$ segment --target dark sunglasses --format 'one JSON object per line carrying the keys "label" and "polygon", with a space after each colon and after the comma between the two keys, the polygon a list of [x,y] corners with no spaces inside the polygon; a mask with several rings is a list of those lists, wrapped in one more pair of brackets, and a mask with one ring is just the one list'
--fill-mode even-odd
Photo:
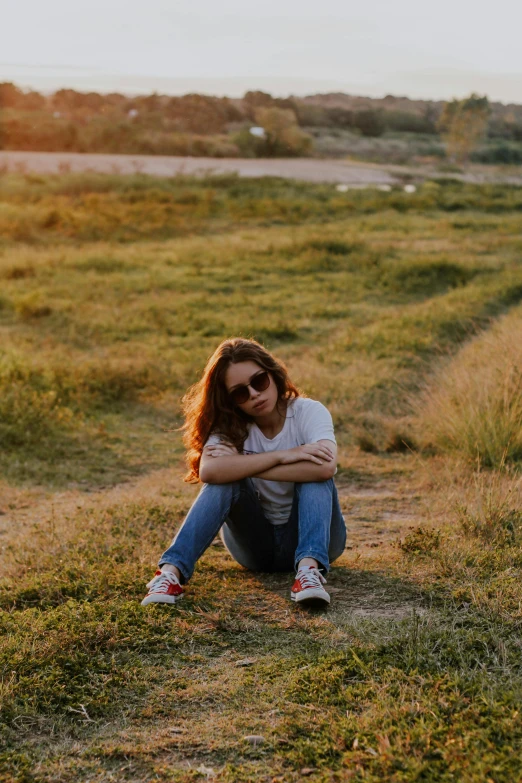
{"label": "dark sunglasses", "polygon": [[238,405],[246,403],[250,397],[249,387],[259,392],[266,390],[270,384],[270,377],[267,371],[263,371],[251,378],[248,384],[245,384],[237,386],[229,393],[230,400],[234,405]]}

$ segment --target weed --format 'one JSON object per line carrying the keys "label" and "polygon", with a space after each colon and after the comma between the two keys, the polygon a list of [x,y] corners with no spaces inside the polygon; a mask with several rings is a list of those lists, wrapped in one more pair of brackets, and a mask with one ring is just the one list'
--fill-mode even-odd
{"label": "weed", "polygon": [[422,527],[418,527],[408,534],[404,539],[399,542],[399,546],[402,551],[408,554],[413,554],[417,555],[424,554],[429,554],[440,548],[440,531]]}
{"label": "weed", "polygon": [[515,477],[510,480],[498,475],[478,471],[473,475],[474,496],[467,502],[461,500],[456,504],[457,517],[465,534],[476,537],[489,544],[502,546],[520,543],[522,535],[522,480]]}
{"label": "weed", "polygon": [[417,445],[414,439],[409,432],[393,427],[388,433],[385,449],[386,453],[401,453],[409,451],[413,451],[417,449]]}
{"label": "weed", "polygon": [[354,436],[356,444],[361,451],[368,453],[377,453],[379,450],[374,438],[369,432],[361,428],[356,431]]}

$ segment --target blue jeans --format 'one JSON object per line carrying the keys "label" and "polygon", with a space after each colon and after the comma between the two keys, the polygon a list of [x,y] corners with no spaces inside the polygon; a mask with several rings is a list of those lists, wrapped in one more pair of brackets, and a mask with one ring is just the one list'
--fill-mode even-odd
{"label": "blue jeans", "polygon": [[346,541],[346,529],[333,479],[321,482],[295,483],[293,506],[287,523],[273,526],[265,517],[252,480],[247,478],[240,481],[223,484],[204,484],[172,544],[160,558],[159,565],[170,564],[180,569],[183,584],[190,579],[197,561],[209,546],[220,530],[223,542],[234,559],[249,570],[260,571],[292,571],[304,557],[316,558],[322,571],[327,573],[330,563],[343,553]]}

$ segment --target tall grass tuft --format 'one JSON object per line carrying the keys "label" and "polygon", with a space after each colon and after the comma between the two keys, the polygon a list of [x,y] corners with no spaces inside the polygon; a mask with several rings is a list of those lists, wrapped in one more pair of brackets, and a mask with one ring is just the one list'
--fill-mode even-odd
{"label": "tall grass tuft", "polygon": [[457,517],[464,533],[494,546],[517,545],[522,539],[522,478],[514,476],[507,476],[493,472],[476,471],[471,489],[471,496],[459,501],[456,507]]}
{"label": "tall grass tuft", "polygon": [[488,332],[472,340],[434,378],[425,391],[418,411],[416,424],[420,443],[444,452],[454,452],[485,467],[500,468],[506,464],[522,460],[522,317],[519,309],[498,323]]}

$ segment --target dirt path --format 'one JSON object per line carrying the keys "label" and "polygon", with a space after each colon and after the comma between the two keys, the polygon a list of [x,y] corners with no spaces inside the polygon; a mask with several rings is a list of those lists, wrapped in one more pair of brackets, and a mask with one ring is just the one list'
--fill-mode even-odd
{"label": "dirt path", "polygon": [[17,171],[23,173],[42,173],[96,172],[111,174],[134,174],[139,173],[169,177],[179,174],[201,176],[208,174],[236,173],[244,177],[274,176],[314,182],[327,182],[347,185],[352,188],[399,184],[404,181],[422,182],[426,178],[456,178],[469,183],[502,183],[522,186],[522,166],[498,166],[475,164],[467,166],[465,172],[441,172],[437,165],[408,166],[394,165],[384,165],[335,159],[294,158],[290,159],[251,159],[192,157],[46,152],[0,151],[0,171]]}
{"label": "dirt path", "polygon": [[6,485],[0,485],[0,565],[2,561],[2,553],[6,551],[8,545],[17,542],[23,545],[23,539],[30,534],[34,527],[52,522],[57,534],[67,527],[68,519],[76,515],[84,509],[100,509],[144,499],[151,503],[162,502],[169,490],[175,490],[180,482],[181,465],[179,470],[166,468],[151,472],[133,481],[118,484],[111,488],[98,491],[81,490],[76,488],[53,492],[40,487],[22,489]]}
{"label": "dirt path", "polygon": [[[378,573],[378,563],[388,556],[395,542],[424,521],[428,515],[420,490],[422,482],[410,460],[402,457],[390,458],[355,453],[350,462],[350,470],[340,473],[337,484],[341,506],[347,523],[348,537],[345,554],[337,563],[343,567],[332,570],[329,582],[332,594],[338,599],[331,619],[342,624],[344,616],[400,618],[411,614],[413,608],[420,607],[416,592],[391,582]],[[17,569],[13,561],[13,552],[31,549],[31,540],[36,533],[47,532],[58,538],[69,537],[71,530],[71,521],[85,510],[106,508],[131,503],[163,504],[169,495],[182,492],[188,509],[198,487],[183,485],[180,479],[182,469],[181,465],[162,469],[108,489],[90,492],[75,488],[53,493],[42,488],[20,489],[6,486],[0,487],[0,565],[7,576]],[[288,590],[288,574],[273,574],[260,577],[265,587],[286,598]],[[223,546],[218,538],[214,544]]]}
{"label": "dirt path", "polygon": [[295,159],[250,159],[129,155],[29,152],[0,152],[0,170],[42,173],[57,173],[93,171],[112,174],[128,174],[143,173],[159,176],[219,174],[236,172],[245,177],[275,176],[317,182],[331,182],[348,184],[352,186],[374,184],[392,184],[398,180],[382,168],[369,164],[335,160]]}
{"label": "dirt path", "polygon": [[[6,485],[0,486],[0,539],[3,545],[23,535],[33,526],[53,516],[57,524],[84,509],[102,508],[145,500],[149,503],[161,502],[169,492],[183,491],[189,504],[198,487],[182,484],[180,477],[184,468],[181,463],[171,468],[164,468],[100,491],[92,491],[73,488],[55,492],[39,487],[22,489]],[[352,549],[382,546],[394,540],[425,514],[419,495],[409,484],[409,471],[399,476],[382,474],[383,461],[379,458],[361,454],[360,460],[352,462],[352,472],[347,476],[341,475],[336,482],[340,501],[350,532],[347,548]]]}

